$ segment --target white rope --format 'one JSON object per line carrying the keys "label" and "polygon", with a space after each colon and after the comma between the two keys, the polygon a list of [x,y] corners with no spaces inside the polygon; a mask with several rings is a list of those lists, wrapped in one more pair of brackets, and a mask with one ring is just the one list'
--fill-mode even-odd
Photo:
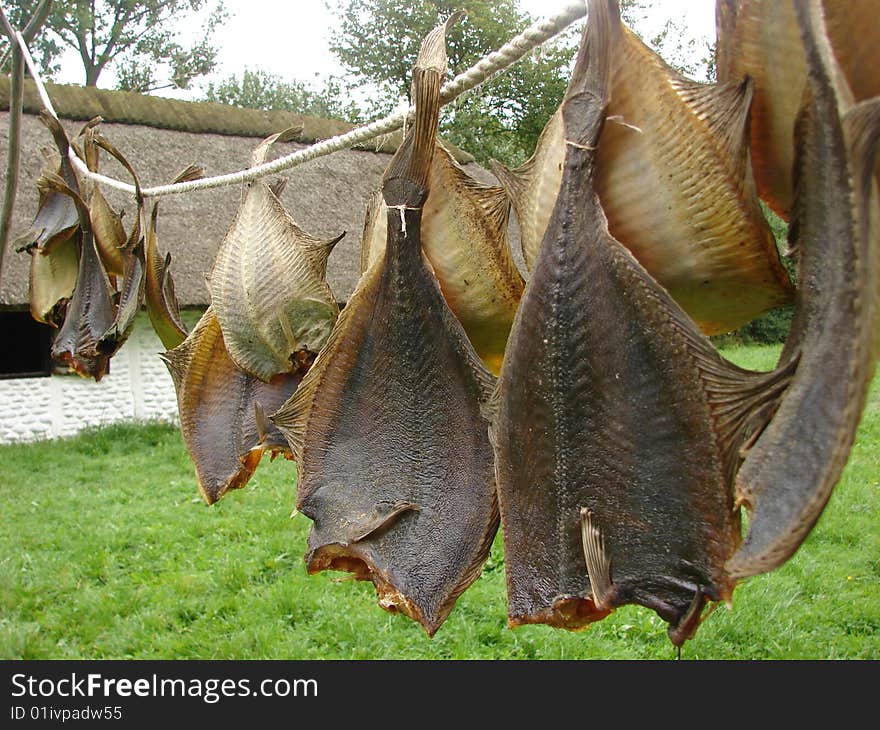
{"label": "white rope", "polygon": [[[385,118],[271,161],[240,171],[192,181],[146,188],[141,191],[144,197],[158,197],[245,183],[292,168],[313,159],[355,146],[380,135],[389,134],[404,125],[405,115],[399,112]],[[555,16],[539,21],[442,87],[440,98],[443,106],[459,96],[479,86],[504,70],[535,48],[548,41],[574,22],[586,14],[585,1],[581,0],[571,4]],[[71,150],[70,159],[81,175],[112,188],[135,195],[135,186],[88,170],[84,163]],[[20,33],[15,34],[44,107],[57,120],[57,116],[26,44]]]}

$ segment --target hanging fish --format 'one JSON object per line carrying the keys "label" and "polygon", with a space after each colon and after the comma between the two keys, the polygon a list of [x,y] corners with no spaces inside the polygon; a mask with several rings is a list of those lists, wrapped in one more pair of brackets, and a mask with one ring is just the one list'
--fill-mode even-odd
{"label": "hanging fish", "polygon": [[[180,316],[179,305],[175,292],[171,270],[171,254],[167,253],[163,260],[159,250],[157,231],[158,203],[154,203],[150,217],[146,222],[145,245],[145,302],[148,315],[154,330],[165,348],[170,350],[178,346],[186,339],[188,332]],[[203,177],[204,169],[190,164],[172,182],[185,182]]]}
{"label": "hanging fish", "polygon": [[[44,184],[54,192],[65,196],[72,201],[78,211],[81,247],[75,290],[66,311],[64,322],[56,336],[51,349],[51,355],[54,360],[68,364],[69,368],[81,376],[92,377],[98,382],[109,369],[109,357],[98,349],[98,343],[114,321],[115,310],[112,297],[113,292],[96,250],[87,207],[80,196],[77,186],[71,187],[66,178],[51,174],[44,176]],[[66,160],[70,144],[59,122],[44,112],[39,116],[52,134],[62,159]]]}
{"label": "hanging fish", "polygon": [[[791,302],[793,289],[755,195],[748,154],[748,113],[752,92],[749,82],[713,85],[699,84],[683,78],[621,23],[614,1],[611,37],[613,60],[608,118],[597,160],[596,188],[613,237],[623,243],[708,335],[733,330],[768,310]],[[514,173],[496,165],[492,168],[509,190],[520,223],[525,261],[532,268],[560,185],[565,148],[559,111],[545,128],[534,157]]]}
{"label": "hanging fish", "polygon": [[[507,233],[510,203],[504,189],[479,183],[469,176],[438,141],[432,160],[428,196],[423,209],[421,229],[422,248],[438,280],[446,302],[461,323],[476,351],[493,374],[499,371],[508,336],[523,289],[523,281],[511,255]],[[368,213],[362,248],[362,272],[384,251],[387,229],[385,222],[387,208],[378,195],[371,205],[380,207]]]}
{"label": "hanging fish", "polygon": [[187,330],[181,319],[170,268],[171,264],[171,254],[167,253],[163,260],[158,248],[157,229],[158,204],[154,204],[146,232],[145,255],[146,276],[145,281],[145,300],[147,312],[154,330],[165,348],[169,350],[181,344],[187,338]]}
{"label": "hanging fish", "polygon": [[72,236],[64,242],[56,245],[49,252],[31,251],[29,278],[29,298],[31,315],[37,321],[57,328],[62,324],[67,305],[74,291],[79,263],[79,241],[77,236]]}
{"label": "hanging fish", "polygon": [[79,240],[76,234],[79,222],[75,204],[68,196],[54,191],[46,181],[47,177],[54,175],[66,181],[77,181],[68,160],[61,160],[55,151],[43,149],[46,164],[37,183],[40,199],[38,212],[30,229],[18,237],[12,245],[28,251],[31,256],[29,274],[29,297],[31,314],[35,320],[57,328],[61,326],[66,308],[75,286],[79,261]]}
{"label": "hanging fish", "polygon": [[413,73],[413,95],[416,105],[415,127],[390,163],[383,179],[383,195],[387,208],[387,246],[362,277],[318,359],[293,398],[271,417],[288,439],[300,470],[297,508],[315,522],[309,536],[306,560],[309,572],[343,570],[375,583],[381,607],[409,615],[433,635],[449,613],[456,599],[479,575],[498,525],[491,449],[480,405],[492,381],[444,299],[438,283],[423,258],[420,237],[438,123],[440,85],[446,70],[445,31],[460,15],[456,14],[424,39]]}
{"label": "hanging fish", "polygon": [[[750,125],[750,150],[758,194],[778,214],[788,221],[794,196],[791,174],[794,162],[794,128],[807,80],[807,71],[793,2],[789,0],[718,0],[716,5],[717,45],[716,63],[718,79],[723,82],[739,82],[748,75],[753,81],[754,91]],[[856,102],[880,95],[880,75],[877,70],[880,59],[880,2],[876,0],[853,0],[846,2],[831,0],[823,3],[828,33],[838,64],[837,72],[844,76]]]}
{"label": "hanging fish", "polygon": [[173,379],[177,393],[181,431],[186,445],[195,465],[199,488],[206,502],[211,505],[231,490],[244,487],[257,467],[264,452],[289,455],[289,447],[284,437],[265,416],[281,406],[294,392],[311,363],[313,356],[301,359],[295,372],[276,375],[267,383],[240,370],[228,355],[217,319],[210,306],[184,342],[163,355]]}
{"label": "hanging fish", "polygon": [[606,0],[590,0],[588,24],[560,116],[565,152],[559,192],[512,330],[494,401],[490,407],[507,575],[510,624],[542,623],[575,629],[602,618],[619,605],[635,603],[654,609],[669,624],[668,637],[679,646],[695,632],[707,601],[729,600],[735,584],[724,565],[739,543],[740,524],[731,482],[740,463],[740,447],[763,428],[790,377],[790,368],[767,374],[745,371],[723,360],[682,309],[610,232],[596,189],[604,138],[612,122],[605,123],[617,46],[618,19]]}
{"label": "hanging fish", "polygon": [[[103,264],[109,276],[124,276],[125,264],[120,249],[129,241],[122,222],[122,216],[111,208],[98,185],[91,185],[91,192],[82,196],[88,205],[91,223],[96,245]],[[82,157],[88,169],[96,173],[99,169],[99,145],[96,140],[99,135],[96,128],[103,121],[101,117],[95,117],[86,124],[78,135],[82,140],[83,152]]]}
{"label": "hanging fish", "polygon": [[123,274],[113,322],[98,342],[98,349],[109,357],[113,356],[125,342],[133,329],[136,318],[144,301],[145,265],[144,239],[141,233],[140,223],[137,219],[127,242],[120,250],[123,262]]}
{"label": "hanging fish", "polygon": [[[156,230],[157,205],[154,205],[150,220],[146,220],[146,208],[138,175],[128,161],[112,143],[94,130],[93,125],[87,131],[89,145],[96,161],[98,148],[104,149],[122,164],[133,178],[137,205],[137,214],[131,231],[123,244],[114,248],[122,263],[122,278],[114,322],[98,343],[101,351],[111,356],[116,353],[131,333],[137,316],[151,286],[151,300],[146,301],[149,317],[158,320],[163,331],[159,339],[168,340],[166,347],[173,347],[181,343],[187,334],[180,320],[177,303],[169,277],[166,291],[163,287],[160,297],[156,297],[155,280],[151,281],[151,274],[156,275],[147,266],[147,252],[151,257],[151,263],[154,268],[159,254],[156,248]],[[183,170],[172,182],[176,183],[201,178],[203,169],[192,165]],[[162,276],[170,277],[170,273],[163,272]],[[92,210],[92,221],[96,217]],[[93,193],[92,202],[96,199]]]}
{"label": "hanging fish", "polygon": [[[212,302],[229,354],[241,369],[267,382],[276,374],[290,372],[296,368],[297,352],[317,352],[326,340],[339,313],[338,306],[325,279],[327,258],[333,247],[345,234],[330,240],[319,240],[307,234],[296,225],[266,181],[258,180],[251,184],[218,253],[209,281]],[[253,152],[252,165],[263,163],[271,143],[286,138],[283,133],[266,138]]]}
{"label": "hanging fish", "polygon": [[[53,175],[62,179],[67,186],[74,190],[78,190],[78,182],[70,162],[65,158],[59,158],[55,153],[44,151],[47,165],[37,182],[39,194],[38,211],[30,228],[14,240],[12,245],[18,251],[36,252],[48,254],[73,236],[79,224],[77,208],[71,199],[46,182],[46,178]],[[49,126],[41,115],[40,118],[44,125]]]}
{"label": "hanging fish", "polygon": [[808,0],[794,5],[805,48],[809,83],[803,112],[796,126],[795,193],[790,239],[799,248],[799,300],[782,361],[798,359],[796,373],[775,417],[751,449],[736,479],[736,499],[750,510],[749,529],[745,541],[727,565],[727,571],[737,579],[774,569],[794,553],[817,521],[848,458],[875,367],[880,319],[877,291],[880,276],[880,208],[872,176],[880,137],[880,98],[852,106],[828,38],[819,0]]}

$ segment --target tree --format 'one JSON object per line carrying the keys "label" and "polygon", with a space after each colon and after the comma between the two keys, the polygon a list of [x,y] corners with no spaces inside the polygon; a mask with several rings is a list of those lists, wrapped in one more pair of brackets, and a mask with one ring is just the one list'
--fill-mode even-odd
{"label": "tree", "polygon": [[[34,41],[33,48],[42,70],[50,78],[58,69],[57,59],[66,48],[75,49],[83,65],[86,86],[96,86],[100,76],[110,66],[116,71],[118,88],[145,92],[164,87],[187,88],[192,80],[213,70],[217,52],[211,41],[215,29],[226,19],[226,13],[220,0],[211,6],[208,0],[68,0],[54,3],[44,30]],[[178,29],[182,16],[204,10],[209,11],[198,41],[189,47],[180,44]],[[32,14],[39,0],[16,0],[11,3],[10,14],[13,21],[18,23]]]}
{"label": "tree", "polygon": [[285,110],[311,116],[340,118],[356,122],[360,115],[358,108],[350,99],[344,99],[337,81],[332,78],[324,80],[323,88],[317,91],[310,89],[304,82],[296,80],[286,81],[279,76],[262,70],[246,70],[240,76],[232,75],[221,81],[209,83],[205,91],[204,100],[242,107],[269,110]]}
{"label": "tree", "polygon": [[[447,43],[450,70],[454,73],[463,71],[529,25],[532,19],[519,9],[515,0],[425,0],[415,3],[410,0],[335,0],[335,5],[328,5],[338,18],[339,26],[331,49],[350,73],[349,85],[354,90],[368,83],[377,92],[366,112],[373,119],[386,114],[403,99],[409,100],[411,67],[422,39],[430,30],[457,10],[466,10],[467,19],[449,31]],[[530,155],[539,134],[563,97],[576,43],[557,42],[545,45],[540,51],[521,61],[474,93],[445,108],[441,118],[441,133],[452,142],[465,148],[483,162],[492,157],[515,165]]]}

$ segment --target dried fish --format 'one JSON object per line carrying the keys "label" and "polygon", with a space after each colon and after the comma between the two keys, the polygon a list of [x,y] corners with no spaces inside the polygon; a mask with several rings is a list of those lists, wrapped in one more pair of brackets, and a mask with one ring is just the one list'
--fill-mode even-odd
{"label": "dried fish", "polygon": [[163,355],[176,387],[182,436],[195,465],[199,488],[206,502],[211,505],[231,490],[244,487],[257,467],[264,453],[289,455],[289,448],[282,434],[268,420],[265,414],[273,412],[293,394],[314,357],[308,357],[299,361],[297,372],[278,375],[266,383],[240,370],[228,355],[216,316],[210,306],[185,341]]}
{"label": "dried fish", "polygon": [[155,331],[165,348],[169,350],[181,344],[187,336],[187,330],[181,319],[170,268],[171,262],[171,254],[167,253],[163,260],[158,248],[157,229],[158,204],[154,204],[146,233],[145,258],[146,273],[145,284],[145,300],[148,316]]}
{"label": "dried fish", "polygon": [[[213,307],[221,327],[228,352],[241,369],[267,382],[276,374],[290,372],[296,368],[296,353],[302,351],[317,352],[326,340],[339,313],[339,309],[325,278],[327,259],[333,247],[345,234],[330,240],[315,239],[299,228],[265,181],[257,180],[251,184],[218,253],[209,281]],[[269,146],[284,133],[267,138],[253,151],[253,165],[259,164],[265,159]]]}
{"label": "dried fish", "polygon": [[[794,291],[776,249],[774,238],[759,208],[748,158],[748,112],[752,91],[750,83],[708,85],[691,82],[672,69],[620,22],[616,10],[612,23],[613,62],[608,120],[598,152],[596,186],[613,237],[623,243],[708,335],[736,329],[762,313],[790,302]],[[559,187],[566,144],[563,138],[559,111],[545,128],[534,157],[516,172],[493,167],[508,189],[519,218],[526,264],[533,266]]]}
{"label": "dried fish", "polygon": [[[75,289],[66,312],[64,321],[52,345],[51,356],[57,361],[66,363],[70,369],[80,375],[100,380],[109,368],[109,357],[98,350],[98,342],[113,322],[115,314],[111,287],[96,250],[90,224],[88,210],[78,191],[74,177],[74,188],[69,185],[67,179],[47,173],[42,180],[51,191],[65,196],[72,201],[78,212],[81,246]],[[39,116],[52,134],[62,159],[66,161],[69,148],[69,142],[59,122],[45,112]]]}
{"label": "dried fish", "polygon": [[445,31],[456,15],[425,38],[413,72],[413,97],[416,102],[416,126],[394,157],[384,176],[383,195],[388,211],[386,248],[362,277],[318,359],[292,399],[271,418],[288,438],[301,471],[297,507],[313,521],[306,561],[309,572],[344,570],[375,583],[381,607],[403,612],[421,624],[429,635],[437,631],[458,597],[479,575],[498,525],[491,450],[480,406],[492,381],[444,299],[438,283],[422,257],[420,234],[438,123],[440,84],[446,68]]}
{"label": "dried fish", "polygon": [[[438,280],[446,302],[463,326],[476,351],[489,369],[495,374],[499,371],[508,336],[523,289],[523,280],[512,258],[507,234],[510,203],[503,189],[476,181],[458,165],[439,140],[431,162],[430,190],[424,206],[421,227],[422,248]],[[384,251],[387,229],[385,222],[387,208],[379,197],[370,207],[380,206],[368,213],[362,247],[362,272]]]}
{"label": "dried fish", "polygon": [[602,618],[619,605],[634,603],[654,609],[669,625],[669,638],[678,646],[695,632],[707,601],[729,600],[735,584],[724,565],[739,543],[740,526],[731,483],[740,462],[739,447],[763,428],[790,377],[789,368],[768,374],[745,371],[723,360],[673,299],[611,234],[595,189],[606,132],[605,113],[610,100],[617,19],[606,0],[590,0],[588,24],[561,115],[565,152],[560,190],[515,321],[490,414],[504,539],[510,624],[543,623],[574,629]]}
{"label": "dried fish", "polygon": [[[110,276],[125,276],[125,263],[120,248],[124,246],[128,240],[122,221],[121,215],[112,209],[98,185],[93,185],[89,196],[83,196],[88,202],[91,223],[97,248],[105,269]],[[96,127],[102,120],[99,116],[89,122],[80,133],[83,140],[83,156],[89,171],[98,172],[99,166],[99,145],[96,139],[98,134]]]}
{"label": "dried fish", "polygon": [[774,569],[792,555],[816,523],[847,460],[876,363],[880,314],[876,292],[880,278],[880,222],[878,218],[877,186],[872,177],[880,133],[880,98],[853,106],[831,49],[818,0],[797,3],[797,17],[806,50],[809,85],[803,112],[796,128],[795,200],[789,236],[799,248],[799,300],[783,361],[799,359],[792,383],[771,423],[750,450],[736,480],[737,500],[750,509],[749,531],[740,549],[729,562],[726,570],[737,579]]}
{"label": "dried fish", "polygon": [[[720,81],[739,82],[748,75],[755,83],[750,125],[750,149],[758,193],[776,213],[788,221],[794,196],[791,174],[794,162],[794,128],[807,80],[807,73],[794,2],[773,0],[718,0],[716,7],[717,43],[717,73]],[[880,61],[880,27],[877,23],[880,7],[878,0],[853,0],[844,3],[833,0],[822,3],[827,20],[827,30],[838,64],[836,72],[845,79],[857,102],[880,95],[880,75],[876,70]]]}

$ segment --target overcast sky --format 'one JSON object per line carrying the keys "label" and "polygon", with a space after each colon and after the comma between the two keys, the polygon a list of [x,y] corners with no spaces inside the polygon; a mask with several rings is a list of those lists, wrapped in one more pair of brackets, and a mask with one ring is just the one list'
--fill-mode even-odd
{"label": "overcast sky", "polygon": [[[217,72],[198,82],[198,86],[249,69],[264,69],[285,78],[310,82],[318,76],[339,75],[342,71],[328,47],[335,18],[326,10],[324,0],[301,0],[297,2],[280,2],[276,0],[224,0],[230,17],[215,37],[220,50]],[[646,23],[645,32],[652,22],[659,28],[668,17],[681,18],[690,34],[697,38],[714,39],[714,0],[655,0],[651,18]],[[547,17],[564,8],[571,0],[520,0],[522,7],[537,17]],[[64,65],[57,81],[83,83],[82,65],[74,54]],[[101,86],[112,87],[114,79],[108,74],[98,81]],[[191,34],[197,33],[200,23],[195,22],[184,27]]]}

